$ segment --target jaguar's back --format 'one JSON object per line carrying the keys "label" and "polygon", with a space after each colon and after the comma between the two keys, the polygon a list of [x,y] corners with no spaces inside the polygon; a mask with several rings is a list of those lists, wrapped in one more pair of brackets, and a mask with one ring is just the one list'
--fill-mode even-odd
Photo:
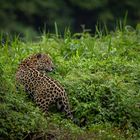
{"label": "jaguar's back", "polygon": [[21,62],[16,73],[16,81],[24,86],[25,90],[30,94],[31,94],[34,100],[39,107],[42,108],[43,111],[47,113],[48,111],[49,106],[53,103],[57,103],[59,109],[63,109],[67,116],[68,117],[72,119],[73,117],[70,110],[68,99],[67,95],[63,87],[55,80],[49,77],[45,74],[44,75],[43,71],[52,71],[54,67],[52,62],[50,58],[47,54],[34,54],[36,55],[32,55],[26,59]]}

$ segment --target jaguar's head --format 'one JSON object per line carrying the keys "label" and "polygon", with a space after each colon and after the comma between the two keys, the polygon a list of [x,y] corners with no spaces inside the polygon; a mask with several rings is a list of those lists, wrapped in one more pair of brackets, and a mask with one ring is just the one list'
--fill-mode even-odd
{"label": "jaguar's head", "polygon": [[36,53],[38,54],[35,54],[31,56],[22,62],[24,62],[24,65],[27,65],[27,67],[34,68],[38,70],[39,71],[43,71],[50,72],[54,70],[54,66],[51,59],[48,54]]}

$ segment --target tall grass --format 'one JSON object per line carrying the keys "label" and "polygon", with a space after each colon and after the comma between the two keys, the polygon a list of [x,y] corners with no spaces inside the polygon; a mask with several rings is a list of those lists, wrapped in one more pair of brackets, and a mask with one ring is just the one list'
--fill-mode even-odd
{"label": "tall grass", "polygon": [[[140,38],[139,29],[135,30],[127,26],[122,29],[118,29],[114,32],[108,33],[106,26],[106,35],[97,28],[95,36],[91,36],[88,32],[79,33],[72,35],[68,29],[64,32],[64,38],[58,38],[58,29],[56,24],[56,35],[48,35],[44,34],[39,42],[26,42],[20,41],[20,39],[16,37],[12,39],[7,36],[5,40],[1,34],[1,40],[2,40],[0,48],[0,79],[1,77],[0,85],[1,93],[0,100],[2,101],[0,106],[1,110],[1,115],[0,122],[1,126],[0,131],[3,138],[12,139],[27,139],[30,137],[35,137],[36,134],[41,135],[42,138],[55,137],[59,139],[117,139],[135,139],[139,138],[140,114],[140,79]],[[72,108],[74,112],[74,116],[79,120],[79,126],[75,125],[64,117],[63,115],[56,110],[54,111],[50,110],[49,116],[45,118],[43,114],[28,97],[28,95],[21,89],[17,90],[15,83],[15,73],[19,63],[22,59],[27,57],[27,56],[38,52],[49,53],[52,58],[56,68],[55,73],[49,73],[50,76],[58,80],[65,88],[68,94]]]}

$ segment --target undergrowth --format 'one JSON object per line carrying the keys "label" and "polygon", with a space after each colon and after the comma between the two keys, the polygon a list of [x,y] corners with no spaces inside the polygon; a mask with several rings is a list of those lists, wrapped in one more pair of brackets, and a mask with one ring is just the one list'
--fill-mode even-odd
{"label": "undergrowth", "polygon": [[[114,32],[105,35],[100,32],[98,32],[93,36],[85,32],[81,34],[77,34],[71,35],[70,31],[65,32],[64,38],[48,34],[44,34],[39,42],[24,42],[17,38],[12,39],[7,36],[5,40],[1,34],[0,59],[0,118],[0,128],[1,138],[8,139],[61,139],[59,140],[66,139],[75,139],[79,140],[83,139],[112,139],[116,140],[121,139],[136,139],[140,138],[140,83],[140,33],[139,29],[134,29],[128,26],[121,30],[118,29]],[[50,111],[47,117],[39,109],[22,89],[18,90],[16,89],[15,80],[15,72],[21,60],[36,52],[49,53],[52,58],[55,65],[55,73],[49,73],[50,76],[59,81],[65,88],[68,94],[75,118],[79,120],[79,125],[75,125],[71,121],[66,119],[63,114],[57,111]]]}

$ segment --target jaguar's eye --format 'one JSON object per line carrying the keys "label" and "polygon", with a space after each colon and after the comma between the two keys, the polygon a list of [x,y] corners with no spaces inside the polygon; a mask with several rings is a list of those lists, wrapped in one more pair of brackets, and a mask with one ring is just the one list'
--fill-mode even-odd
{"label": "jaguar's eye", "polygon": [[37,59],[40,59],[42,55],[40,53],[38,54],[37,55]]}

